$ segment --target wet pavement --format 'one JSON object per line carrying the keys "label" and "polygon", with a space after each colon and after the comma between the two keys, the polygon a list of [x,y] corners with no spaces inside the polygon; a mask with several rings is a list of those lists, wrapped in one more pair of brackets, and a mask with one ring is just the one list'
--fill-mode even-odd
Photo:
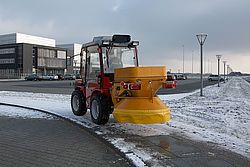
{"label": "wet pavement", "polygon": [[152,154],[149,155],[153,158],[143,162],[148,166],[157,166],[180,167],[242,167],[250,167],[250,159],[226,149],[221,148],[219,144],[209,142],[205,142],[190,140],[186,137],[182,136],[178,133],[166,135],[146,136],[141,136],[133,134],[127,134],[127,132],[123,130],[112,129],[110,125],[109,129],[112,133],[103,135],[112,138],[124,138],[126,143],[133,143],[138,150],[142,150]]}
{"label": "wet pavement", "polygon": [[[128,142],[132,141],[137,144],[137,146],[149,151],[154,151],[155,153],[154,157],[158,162],[160,166],[187,167],[236,167],[236,166],[243,167],[250,167],[250,160],[240,155],[227,150],[224,150],[218,147],[218,145],[211,143],[199,142],[186,139],[187,138],[178,137],[175,135],[171,135],[163,136],[151,136],[149,137],[131,136],[126,139],[127,143]],[[150,162],[144,162],[149,166],[154,165]]]}
{"label": "wet pavement", "polygon": [[28,119],[16,118],[12,118],[4,116],[0,116],[0,166],[73,166],[131,166],[127,160],[116,151],[114,150],[82,128],[79,127],[60,119],[37,119],[32,118]]}

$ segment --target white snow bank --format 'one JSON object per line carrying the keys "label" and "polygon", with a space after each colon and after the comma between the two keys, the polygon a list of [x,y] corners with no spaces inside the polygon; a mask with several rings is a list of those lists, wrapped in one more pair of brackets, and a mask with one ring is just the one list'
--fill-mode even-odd
{"label": "white snow bank", "polygon": [[[200,97],[198,92],[179,100],[174,100],[166,101],[172,110],[171,114],[172,118],[168,126],[165,126],[165,131],[172,129],[171,131],[185,132],[185,135],[196,139],[218,143],[222,146],[229,149],[246,156],[250,158],[250,84],[241,78],[232,78],[227,84],[221,84],[221,87],[214,86],[205,88],[204,91],[204,97]],[[163,129],[163,125],[159,126]]]}

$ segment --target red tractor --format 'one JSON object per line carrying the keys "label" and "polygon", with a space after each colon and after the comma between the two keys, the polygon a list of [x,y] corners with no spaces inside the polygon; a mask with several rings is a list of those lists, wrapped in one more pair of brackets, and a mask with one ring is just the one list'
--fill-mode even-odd
{"label": "red tractor", "polygon": [[[109,116],[113,111],[114,118],[119,122],[142,123],[164,123],[170,119],[170,109],[165,106],[155,94],[161,85],[166,83],[166,66],[161,67],[157,66],[153,67],[139,67],[138,62],[137,47],[140,43],[137,41],[131,41],[131,37],[128,35],[115,35],[109,36],[94,37],[93,41],[82,45],[82,49],[80,54],[81,58],[81,63],[80,70],[81,80],[76,81],[75,88],[71,97],[71,105],[73,113],[78,116],[84,115],[89,108],[92,120],[95,124],[104,124],[108,122]],[[143,105],[134,105],[134,103],[143,103]],[[146,119],[140,120],[144,114]]]}

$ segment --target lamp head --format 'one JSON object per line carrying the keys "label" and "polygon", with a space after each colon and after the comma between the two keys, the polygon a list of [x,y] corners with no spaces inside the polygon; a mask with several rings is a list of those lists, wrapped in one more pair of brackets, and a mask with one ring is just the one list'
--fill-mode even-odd
{"label": "lamp head", "polygon": [[199,33],[201,34],[197,34],[196,36],[200,45],[203,45],[204,44],[207,37],[207,34],[203,33]]}
{"label": "lamp head", "polygon": [[216,55],[217,59],[221,59],[222,55]]}

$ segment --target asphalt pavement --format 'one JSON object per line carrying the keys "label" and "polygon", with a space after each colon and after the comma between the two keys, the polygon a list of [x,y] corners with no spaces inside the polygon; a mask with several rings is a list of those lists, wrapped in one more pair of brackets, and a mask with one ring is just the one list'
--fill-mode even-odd
{"label": "asphalt pavement", "polygon": [[18,81],[7,81],[1,82],[0,80],[0,90],[3,91],[10,91],[25,92],[42,93],[61,94],[71,94],[74,88],[74,81],[72,80],[66,80],[48,81],[30,81],[20,80]]}
{"label": "asphalt pavement", "polygon": [[13,118],[0,116],[0,166],[67,166],[74,167],[87,166],[104,166],[132,166],[123,156],[106,144],[82,128],[79,127],[58,118],[49,120],[45,119],[39,119],[29,118],[31,119]]}

